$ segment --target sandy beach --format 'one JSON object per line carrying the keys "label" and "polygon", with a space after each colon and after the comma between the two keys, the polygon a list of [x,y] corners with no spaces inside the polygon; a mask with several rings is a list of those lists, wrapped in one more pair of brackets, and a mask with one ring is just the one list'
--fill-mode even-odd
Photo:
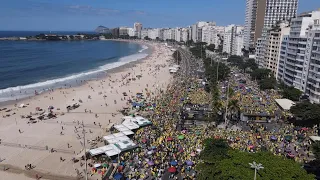
{"label": "sandy beach", "polygon": [[[172,57],[172,51],[163,45],[149,43],[148,46],[152,48],[152,52],[149,56],[142,60],[127,64],[121,67],[108,71],[106,77],[101,79],[87,82],[82,86],[64,89],[59,89],[29,98],[19,102],[16,107],[13,102],[0,107],[0,135],[1,139],[0,150],[0,179],[6,180],[17,179],[32,179],[36,178],[36,174],[43,177],[42,179],[76,179],[77,174],[76,169],[83,173],[84,166],[80,167],[80,162],[75,163],[70,160],[75,157],[83,150],[83,133],[82,122],[84,126],[87,143],[86,148],[96,147],[93,140],[108,134],[107,130],[114,124],[120,123],[122,114],[117,111],[128,106],[127,102],[127,98],[139,92],[145,92],[146,88],[155,96],[159,93],[160,89],[165,90],[172,77],[169,73],[168,66]],[[44,110],[48,112],[51,105],[53,114],[56,114],[56,118],[42,120],[36,119]],[[76,103],[81,106],[68,112],[66,107]],[[26,164],[31,164],[33,170],[25,170]],[[29,122],[29,118],[21,118],[29,115],[36,120]],[[124,100],[123,92],[126,92],[128,96]],[[25,107],[18,107],[23,103]],[[42,111],[35,110],[38,108],[42,109]]]}

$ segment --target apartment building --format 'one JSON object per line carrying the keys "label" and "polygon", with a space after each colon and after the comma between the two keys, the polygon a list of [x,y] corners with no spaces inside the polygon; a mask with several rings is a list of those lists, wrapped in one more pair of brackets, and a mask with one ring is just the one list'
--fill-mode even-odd
{"label": "apartment building", "polygon": [[143,28],[142,23],[136,22],[134,24],[134,30],[135,36],[138,36],[136,37],[141,38],[141,34],[142,28],[142,26]]}
{"label": "apartment building", "polygon": [[181,35],[182,31],[181,28],[176,28],[174,29],[175,33],[175,41],[180,42],[181,40]]}
{"label": "apartment building", "polygon": [[247,50],[250,48],[255,48],[257,44],[258,38],[261,38],[267,31],[271,27],[279,21],[284,21],[289,20],[294,17],[295,17],[297,12],[298,0],[246,0],[245,28],[244,33],[244,45]]}
{"label": "apartment building", "polygon": [[124,36],[128,35],[128,27],[120,27],[119,30],[119,36]]}
{"label": "apartment building", "polygon": [[148,29],[142,29],[141,32],[141,37],[139,38],[143,39],[148,36]]}
{"label": "apartment building", "polygon": [[225,52],[231,55],[242,55],[243,41],[243,29],[245,29],[241,26],[234,25],[230,25],[226,27],[225,28],[223,46],[223,52]]}
{"label": "apartment building", "polygon": [[[282,22],[284,23],[279,23],[272,28],[273,29],[268,30],[266,37],[266,43],[264,49],[264,54],[263,59],[264,57],[263,65],[265,68],[270,69],[273,75],[277,78],[278,76],[279,60],[281,44],[284,37],[289,35],[290,29],[288,22]],[[256,47],[259,48],[261,47]]]}
{"label": "apartment building", "polygon": [[290,30],[290,34],[283,39],[281,46],[279,62],[278,76],[278,80],[283,81],[286,85],[295,87],[295,88],[299,89],[307,95],[308,95],[311,102],[320,103],[320,10],[309,12],[300,14],[297,18],[293,18],[291,22]]}
{"label": "apartment building", "polygon": [[181,41],[186,42],[189,40],[189,29],[187,28],[182,28],[181,31]]}

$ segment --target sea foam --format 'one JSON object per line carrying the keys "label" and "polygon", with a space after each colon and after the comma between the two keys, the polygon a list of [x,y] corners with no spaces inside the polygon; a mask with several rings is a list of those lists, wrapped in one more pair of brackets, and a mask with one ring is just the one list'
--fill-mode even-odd
{"label": "sea foam", "polygon": [[[21,86],[11,87],[4,89],[0,89],[0,102],[2,102],[12,100],[19,99],[31,96],[35,94],[35,91],[40,94],[42,92],[46,91],[50,89],[60,88],[65,86],[65,84],[74,84],[75,80],[87,79],[84,77],[92,76],[97,75],[95,74],[101,73],[107,70],[113,69],[131,62],[133,62],[146,57],[148,54],[143,52],[148,49],[148,46],[143,45],[142,48],[138,53],[123,57],[119,58],[118,62],[109,63],[99,67],[99,68],[75,74],[69,75],[65,77],[54,79],[27,85]],[[72,82],[73,80],[73,83],[69,83]]]}

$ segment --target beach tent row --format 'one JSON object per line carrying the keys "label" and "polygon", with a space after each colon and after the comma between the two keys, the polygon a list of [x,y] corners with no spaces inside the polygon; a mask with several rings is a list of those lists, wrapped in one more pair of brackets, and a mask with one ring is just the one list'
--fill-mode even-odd
{"label": "beach tent row", "polygon": [[129,128],[130,130],[129,125],[131,128],[134,124],[135,126],[135,128],[137,124],[138,126],[138,128],[136,128],[137,129],[140,127],[144,127],[145,126],[150,125],[153,123],[147,119],[140,116],[133,117],[129,116],[125,116],[121,119],[123,120],[122,126],[123,125]]}
{"label": "beach tent row", "polygon": [[148,120],[142,117],[138,116],[136,117],[126,116],[122,118],[123,122],[123,123],[118,125],[114,125],[114,128],[120,132],[116,133],[105,136],[102,138],[109,144],[95,149],[92,149],[88,152],[93,156],[103,154],[103,153],[110,157],[120,154],[121,152],[129,150],[138,147],[138,145],[133,142],[128,136],[134,134],[133,130],[152,124],[151,121]]}

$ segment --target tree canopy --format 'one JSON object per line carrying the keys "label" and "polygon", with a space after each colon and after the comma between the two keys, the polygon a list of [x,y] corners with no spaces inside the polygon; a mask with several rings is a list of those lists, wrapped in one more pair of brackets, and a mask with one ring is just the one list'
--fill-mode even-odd
{"label": "tree canopy", "polygon": [[200,46],[196,46],[192,48],[190,48],[190,51],[195,57],[200,58],[204,58],[206,57],[205,48],[203,48]]}
{"label": "tree canopy", "polygon": [[301,97],[302,93],[300,90],[293,87],[284,87],[282,91],[282,96],[285,98],[289,99],[293,101],[299,101],[300,97]]}
{"label": "tree canopy", "polygon": [[211,51],[215,51],[215,44],[211,44],[207,46],[207,49]]}
{"label": "tree canopy", "polygon": [[319,160],[320,160],[320,141],[317,141],[312,143],[312,148],[313,154],[314,154],[316,159]]}
{"label": "tree canopy", "polygon": [[304,126],[312,126],[320,123],[320,105],[316,104],[313,104],[307,101],[303,101],[303,102],[298,103],[290,108],[290,112],[294,115],[295,119],[292,120],[293,123],[297,125]]}
{"label": "tree canopy", "polygon": [[276,79],[272,77],[268,77],[268,78],[263,79],[260,81],[259,82],[259,86],[261,90],[271,89],[275,89],[274,88],[276,84]]}
{"label": "tree canopy", "polygon": [[257,174],[257,179],[263,179],[267,180],[274,179],[287,179],[306,180],[310,180],[314,179],[314,175],[308,173],[297,163],[293,161],[280,156],[275,156],[268,152],[249,153],[236,150],[230,148],[225,140],[217,139],[208,139],[204,141],[204,150],[201,152],[200,157],[203,162],[196,166],[199,173],[199,179],[214,180],[241,179],[252,179],[254,175],[254,170],[250,167],[249,163],[256,162],[261,163],[264,168],[259,170]]}
{"label": "tree canopy", "polygon": [[180,52],[176,50],[173,54],[174,55],[172,55],[175,60],[176,60],[177,64],[180,64],[181,60],[181,53]]}

